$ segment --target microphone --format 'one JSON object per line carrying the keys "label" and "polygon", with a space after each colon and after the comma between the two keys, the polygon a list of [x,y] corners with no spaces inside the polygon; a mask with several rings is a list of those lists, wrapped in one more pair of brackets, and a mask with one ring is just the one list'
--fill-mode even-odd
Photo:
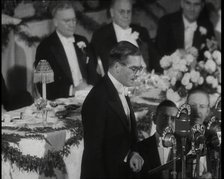
{"label": "microphone", "polygon": [[199,149],[201,150],[203,149],[203,145],[205,142],[205,135],[204,137],[205,131],[205,126],[202,124],[196,124],[191,128],[192,146],[192,153],[193,153],[197,152],[195,151]]}
{"label": "microphone", "polygon": [[175,124],[175,132],[176,134],[182,136],[180,137],[185,137],[189,135],[190,133],[190,121],[191,109],[190,105],[185,103],[186,104],[181,105],[179,109],[178,110],[176,118],[177,117]]}
{"label": "microphone", "polygon": [[175,141],[174,133],[173,132],[172,128],[168,126],[168,127],[165,128],[162,135],[162,143],[164,147],[172,147]]}

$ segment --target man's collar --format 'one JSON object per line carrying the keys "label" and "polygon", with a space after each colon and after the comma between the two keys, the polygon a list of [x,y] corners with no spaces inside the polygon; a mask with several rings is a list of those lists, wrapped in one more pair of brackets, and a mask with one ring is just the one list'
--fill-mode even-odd
{"label": "man's collar", "polygon": [[197,26],[197,21],[191,22],[188,21],[184,16],[183,14],[182,16],[183,20],[185,29],[189,27],[195,28],[196,30]]}
{"label": "man's collar", "polygon": [[116,31],[122,32],[126,32],[131,34],[132,30],[131,27],[130,27],[126,29],[124,29],[115,23],[114,22],[112,23],[115,30]]}
{"label": "man's collar", "polygon": [[112,82],[119,94],[122,94],[126,96],[128,95],[128,88],[126,87],[122,84],[108,71],[108,76]]}
{"label": "man's collar", "polygon": [[70,42],[74,43],[75,41],[75,37],[74,36],[68,37],[63,36],[61,33],[56,30],[56,32],[61,41],[66,42]]}

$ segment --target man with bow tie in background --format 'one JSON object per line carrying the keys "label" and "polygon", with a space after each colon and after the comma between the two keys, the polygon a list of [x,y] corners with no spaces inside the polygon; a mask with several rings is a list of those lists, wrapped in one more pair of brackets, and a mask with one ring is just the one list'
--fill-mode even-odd
{"label": "man with bow tie in background", "polygon": [[112,22],[106,25],[104,25],[96,31],[93,34],[91,41],[91,45],[92,45],[96,60],[101,60],[104,72],[106,73],[108,69],[108,59],[109,53],[113,46],[118,42],[124,40],[128,41],[139,47],[142,53],[143,59],[142,63],[146,66],[148,70],[152,70],[156,61],[157,56],[157,52],[152,41],[149,36],[147,29],[138,25],[131,24],[132,16],[132,4],[131,0],[112,0],[110,8],[110,14]]}
{"label": "man with bow tie in background", "polygon": [[138,48],[130,42],[122,41],[117,43],[110,53],[108,61],[109,63],[109,69],[105,76],[95,85],[87,96],[83,104],[81,113],[84,132],[84,149],[82,158],[81,175],[81,179],[102,179],[114,178],[127,179],[129,174],[129,166],[135,172],[140,171],[144,162],[140,155],[132,150],[137,140],[137,136],[135,116],[127,92],[127,87],[135,86],[135,80],[141,69],[142,71],[141,54]]}
{"label": "man with bow tie in background", "polygon": [[[91,66],[92,60],[87,39],[85,37],[75,34],[74,34],[76,27],[76,16],[74,8],[71,2],[62,1],[58,2],[53,2],[51,11],[53,18],[53,22],[55,26],[56,30],[49,36],[41,42],[37,48],[36,55],[36,59],[34,64],[36,68],[39,61],[43,59],[48,61],[54,73],[54,82],[47,84],[47,99],[53,99],[66,97],[74,95],[75,90],[79,89],[83,87],[88,83],[93,83],[90,78],[91,76]],[[37,84],[38,89],[41,93],[41,88],[40,84]]]}
{"label": "man with bow tie in background", "polygon": [[156,42],[159,52],[161,56],[169,55],[178,49],[186,49],[193,46],[199,50],[203,49],[203,47],[206,43],[206,39],[211,38],[214,34],[213,26],[209,19],[204,17],[200,15],[202,10],[204,6],[205,0],[180,0],[181,10],[178,11],[171,14],[166,15],[159,20],[157,32]]}

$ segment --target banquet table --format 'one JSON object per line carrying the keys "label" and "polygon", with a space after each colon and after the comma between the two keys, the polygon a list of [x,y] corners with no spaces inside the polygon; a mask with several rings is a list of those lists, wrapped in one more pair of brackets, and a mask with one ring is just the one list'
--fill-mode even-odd
{"label": "banquet table", "polygon": [[[54,108],[53,112],[48,115],[47,123],[44,123],[42,118],[36,114],[35,115],[31,112],[35,110],[35,104],[14,111],[10,111],[3,114],[2,117],[2,134],[7,135],[13,134],[22,138],[17,143],[9,142],[10,146],[19,150],[23,156],[33,156],[37,158],[42,158],[49,154],[48,152],[62,151],[65,144],[74,134],[69,127],[63,127],[65,126],[63,121],[73,122],[77,122],[77,124],[81,124],[81,113],[80,115],[81,107],[76,109],[72,116],[67,116],[62,119],[55,115],[57,110],[60,111],[60,107],[64,105],[81,105],[90,88],[84,92],[82,90],[80,94],[72,98],[67,98],[57,99],[58,104],[62,103],[62,105],[58,105],[56,111]],[[66,171],[65,173],[62,170],[53,168],[55,176],[47,175],[43,173],[41,174],[34,170],[25,170],[9,160],[8,159],[4,160],[4,156],[2,151],[2,179],[48,179],[52,178],[69,179],[80,179],[81,162],[83,147],[83,138],[81,137],[76,145],[74,144],[69,147],[69,154],[62,156]],[[145,116],[148,111],[154,112],[158,102],[149,98],[149,99],[142,97],[134,96],[131,98],[138,125],[138,120]],[[141,131],[141,134],[145,137],[151,136],[155,131],[155,126],[152,122],[150,131]],[[50,130],[35,130],[45,128]],[[30,130],[26,130],[28,126]],[[11,122],[8,122],[10,118]]]}

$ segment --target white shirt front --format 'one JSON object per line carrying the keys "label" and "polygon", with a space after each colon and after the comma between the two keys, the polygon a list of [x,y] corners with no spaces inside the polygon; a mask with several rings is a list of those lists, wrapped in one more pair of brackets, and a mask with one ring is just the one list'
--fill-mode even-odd
{"label": "white shirt front", "polygon": [[[138,47],[139,47],[135,38],[136,38],[135,35],[132,34],[132,28],[124,29],[117,25],[118,24],[113,23],[113,25],[115,32],[117,40],[117,42],[123,41],[127,41],[133,44]],[[141,61],[141,65],[144,67],[146,67],[146,64],[142,56]]]}
{"label": "white shirt front", "polygon": [[75,87],[79,85],[83,80],[82,76],[78,62],[76,53],[75,48],[73,42],[74,44],[75,40],[74,37],[68,38],[65,37],[58,32],[57,33],[57,34],[62,44],[66,54],[66,56],[68,60],[69,65],[72,75],[73,83]]}
{"label": "white shirt front", "polygon": [[168,158],[170,154],[172,147],[164,147],[162,143],[162,136],[161,138],[157,132],[155,132],[156,139],[157,143],[158,152],[159,152],[160,161],[162,165],[166,164],[168,162]]}
{"label": "white shirt front", "polygon": [[113,25],[115,32],[117,40],[117,42],[123,41],[127,41],[133,44],[138,47],[138,45],[136,41],[131,34],[132,34],[132,30],[131,28],[125,29],[121,28],[121,27],[114,23],[113,24]]}
{"label": "white shirt front", "polygon": [[194,33],[197,28],[197,23],[196,21],[192,23],[190,23],[183,15],[184,29],[185,27],[184,34],[184,43],[185,47],[184,45],[185,49],[186,49],[190,47],[192,47],[194,35]]}

